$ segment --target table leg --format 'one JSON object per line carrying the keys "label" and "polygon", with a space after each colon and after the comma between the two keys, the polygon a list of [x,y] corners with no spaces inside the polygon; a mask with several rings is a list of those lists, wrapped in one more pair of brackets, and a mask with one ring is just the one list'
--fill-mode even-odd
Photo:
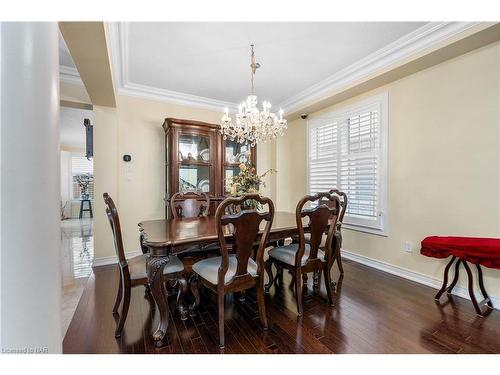
{"label": "table leg", "polygon": [[164,284],[163,271],[169,260],[169,256],[156,257],[150,256],[147,265],[148,280],[153,298],[154,298],[160,314],[160,321],[157,329],[153,336],[155,342],[155,346],[160,347],[166,345],[165,338],[168,326],[169,311],[168,302],[168,294]]}
{"label": "table leg", "polygon": [[83,215],[83,202],[81,199],[80,204],[79,219],[82,219]]}

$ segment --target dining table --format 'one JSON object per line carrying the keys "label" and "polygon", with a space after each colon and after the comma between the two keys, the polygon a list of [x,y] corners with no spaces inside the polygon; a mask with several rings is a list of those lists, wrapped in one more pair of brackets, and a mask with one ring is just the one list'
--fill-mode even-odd
{"label": "dining table", "polygon": [[[178,218],[142,221],[138,224],[140,233],[140,241],[143,252],[149,254],[146,266],[149,286],[160,315],[160,321],[158,327],[153,336],[156,346],[166,345],[165,341],[169,319],[168,294],[163,282],[163,270],[168,263],[170,255],[182,254],[196,245],[206,245],[218,243],[217,224],[214,215],[192,218]],[[295,212],[275,212],[269,238],[269,242],[281,241],[298,233]],[[224,227],[223,232],[227,242],[231,243],[233,230],[231,224]],[[261,234],[264,229],[265,223],[261,222]]]}

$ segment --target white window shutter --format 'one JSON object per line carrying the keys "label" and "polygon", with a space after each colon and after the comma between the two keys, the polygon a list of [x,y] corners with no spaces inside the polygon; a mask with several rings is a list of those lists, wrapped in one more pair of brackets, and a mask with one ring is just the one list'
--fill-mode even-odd
{"label": "white window shutter", "polygon": [[337,123],[331,123],[326,125],[314,128],[310,136],[311,144],[309,155],[310,164],[309,183],[309,193],[313,194],[320,191],[326,191],[337,185]]}
{"label": "white window shutter", "polygon": [[72,156],[71,160],[72,164],[72,175],[84,174],[89,173],[89,174],[93,174],[93,162],[88,160],[85,156]]}
{"label": "white window shutter", "polygon": [[380,233],[385,233],[386,219],[386,179],[387,157],[386,153],[387,121],[387,94],[377,96],[355,105],[340,112],[335,112],[326,118],[309,120],[308,125],[308,190],[310,194],[327,191],[333,188],[337,188],[347,194],[348,204],[344,222],[348,226],[359,228]]}
{"label": "white window shutter", "polygon": [[375,109],[350,116],[341,124],[341,147],[339,189],[348,195],[348,205],[345,218],[345,222],[373,227],[378,227],[378,219],[379,163],[379,111]]}

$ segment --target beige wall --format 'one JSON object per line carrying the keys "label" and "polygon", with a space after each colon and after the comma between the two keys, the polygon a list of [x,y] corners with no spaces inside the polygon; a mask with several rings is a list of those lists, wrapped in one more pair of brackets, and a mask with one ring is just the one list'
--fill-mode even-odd
{"label": "beige wall", "polygon": [[[388,192],[389,232],[387,237],[345,230],[343,247],[352,252],[441,280],[445,261],[423,257],[419,253],[419,243],[426,236],[434,234],[499,237],[500,230],[500,44],[496,43],[402,79],[391,84],[310,115],[313,118],[349,104],[356,100],[387,90],[389,95],[389,131]],[[295,120],[289,124],[288,134],[277,141],[277,205],[280,210],[292,211],[297,201],[306,191],[306,120]],[[500,273],[489,269],[484,272],[487,289],[496,297],[500,296]],[[412,254],[403,251],[404,241],[409,241],[416,245]]]}
{"label": "beige wall", "polygon": [[90,104],[91,102],[86,90],[83,85],[75,84],[60,81],[60,100],[72,102]]}
{"label": "beige wall", "polygon": [[[114,257],[114,251],[110,228],[106,218],[102,198],[103,192],[107,192],[114,198],[119,210],[126,253],[139,250],[137,223],[142,220],[164,218],[165,175],[164,162],[164,132],[161,126],[165,117],[175,117],[216,123],[220,120],[221,112],[183,106],[126,96],[117,96],[117,109],[94,106],[94,165],[96,198],[95,207],[94,241],[96,258]],[[272,167],[272,160],[275,154],[271,143],[258,148],[257,162],[259,171],[264,171]],[[123,154],[130,154],[133,160],[128,163],[122,161]]]}
{"label": "beige wall", "polygon": [[[433,67],[339,104],[311,114],[310,119],[384,90],[389,93],[389,144],[388,189],[389,233],[386,237],[345,230],[344,248],[355,253],[438,279],[442,277],[444,262],[419,256],[419,243],[426,235],[437,234],[484,236],[500,236],[500,47],[497,43]],[[117,109],[94,106],[96,197],[107,191],[114,197],[120,211],[126,252],[139,251],[137,224],[140,220],[164,217],[164,142],[161,124],[164,117],[177,117],[218,123],[220,112],[187,107],[131,97],[117,96]],[[274,167],[279,173],[268,178],[263,193],[272,197],[279,210],[294,211],[296,202],[306,193],[306,120],[291,121],[286,135],[273,142],[258,146],[258,161],[259,173]],[[101,199],[97,198],[95,220],[95,244],[96,258],[113,257],[114,253],[111,234]],[[499,276],[495,271],[485,270],[486,285],[493,295],[500,296]],[[403,243],[410,240],[415,246],[413,254],[404,252]],[[132,155],[129,173],[121,158],[124,153]]]}

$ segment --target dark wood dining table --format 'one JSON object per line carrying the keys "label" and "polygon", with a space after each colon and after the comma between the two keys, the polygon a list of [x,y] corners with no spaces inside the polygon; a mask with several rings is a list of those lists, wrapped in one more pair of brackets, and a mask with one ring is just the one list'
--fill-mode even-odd
{"label": "dark wood dining table", "polygon": [[[162,276],[164,267],[168,264],[170,255],[179,254],[198,244],[210,244],[218,242],[216,222],[214,216],[195,218],[151,220],[139,222],[140,239],[143,252],[149,253],[147,265],[147,274],[151,292],[160,313],[160,320],[158,328],[153,335],[156,346],[165,345],[164,339],[168,328],[168,316],[169,312],[166,289],[164,285]],[[269,241],[278,241],[289,237],[298,234],[295,214],[288,212],[275,212],[270,234]],[[232,233],[232,226],[225,226],[225,238],[230,242]],[[264,221],[261,229],[264,229]]]}

